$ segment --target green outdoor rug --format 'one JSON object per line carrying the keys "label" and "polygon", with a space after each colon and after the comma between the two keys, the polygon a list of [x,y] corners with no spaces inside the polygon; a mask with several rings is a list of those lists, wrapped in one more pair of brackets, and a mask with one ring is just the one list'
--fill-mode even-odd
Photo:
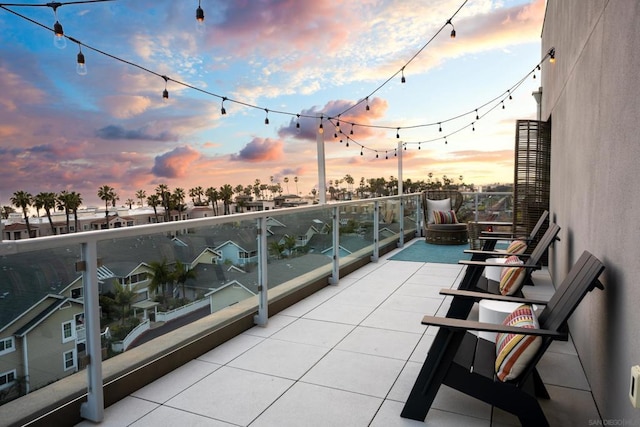
{"label": "green outdoor rug", "polygon": [[460,245],[436,245],[427,243],[422,239],[403,249],[398,253],[388,259],[394,260],[452,264],[457,264],[459,260],[470,260],[471,254],[465,254],[463,251],[470,248],[468,244]]}

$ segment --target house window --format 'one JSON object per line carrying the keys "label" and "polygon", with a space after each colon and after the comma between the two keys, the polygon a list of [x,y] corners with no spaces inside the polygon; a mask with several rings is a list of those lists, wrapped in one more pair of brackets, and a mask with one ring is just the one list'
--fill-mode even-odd
{"label": "house window", "polygon": [[76,288],[71,290],[71,297],[75,299],[78,299],[83,297],[83,288]]}
{"label": "house window", "polygon": [[64,369],[65,371],[73,369],[77,368],[76,367],[76,354],[75,350],[76,349],[65,352],[63,355],[63,363]]}
{"label": "house window", "polygon": [[16,380],[16,370],[13,370],[5,372],[0,372],[0,390],[7,388],[9,388]]}
{"label": "house window", "polygon": [[69,322],[64,322],[62,325],[62,341],[63,343],[71,341],[75,339],[75,328],[73,324],[75,322],[71,321],[67,321]]}
{"label": "house window", "polygon": [[15,351],[14,337],[10,337],[8,338],[0,339],[0,355],[6,354]]}

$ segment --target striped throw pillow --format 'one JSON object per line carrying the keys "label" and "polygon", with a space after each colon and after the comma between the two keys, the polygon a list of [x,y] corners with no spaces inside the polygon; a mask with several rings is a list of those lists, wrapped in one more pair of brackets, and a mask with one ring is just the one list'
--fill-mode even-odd
{"label": "striped throw pillow", "polygon": [[507,258],[501,271],[499,288],[502,295],[512,295],[519,290],[524,279],[525,275],[525,268],[520,266],[524,264],[517,256],[513,255]]}
{"label": "striped throw pillow", "polygon": [[512,242],[511,242],[507,248],[505,252],[509,254],[522,254],[526,251],[527,247],[527,245],[525,241],[520,240],[516,240]]}
{"label": "striped throw pillow", "polygon": [[[542,340],[539,336],[508,333],[498,333],[496,337],[496,354],[495,369],[496,375],[500,381],[507,381],[515,379],[524,371],[542,344]],[[503,325],[513,326],[532,329],[537,329],[539,326],[533,309],[528,303],[520,306],[515,310],[503,321]]]}
{"label": "striped throw pillow", "polygon": [[456,224],[458,223],[455,211],[451,210],[441,211],[435,210],[437,211],[433,211],[434,223],[437,224]]}

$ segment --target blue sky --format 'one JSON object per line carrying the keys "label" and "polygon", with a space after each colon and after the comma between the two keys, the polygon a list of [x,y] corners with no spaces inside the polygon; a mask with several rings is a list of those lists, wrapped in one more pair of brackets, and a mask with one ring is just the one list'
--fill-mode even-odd
{"label": "blue sky", "polygon": [[[0,8],[0,151],[0,204],[7,204],[14,191],[78,191],[88,205],[102,205],[95,193],[102,184],[114,187],[122,202],[143,188],[150,195],[158,184],[184,188],[261,183],[298,177],[298,191],[306,195],[317,183],[316,120],[301,119],[302,132],[295,132],[296,114],[335,116],[370,95],[368,112],[362,102],[340,118],[343,132],[355,129],[348,148],[333,137],[333,126],[325,121],[326,178],[333,181],[349,174],[356,179],[398,176],[398,164],[393,154],[399,140],[408,143],[403,155],[403,178],[427,180],[427,174],[457,176],[477,185],[512,181],[515,120],[535,118],[537,106],[531,94],[540,82],[528,75],[541,60],[540,37],[545,6],[543,0],[469,0],[452,21],[458,37],[450,39],[450,25],[436,35],[464,0],[386,1],[200,0],[205,14],[205,31],[195,29],[196,0],[120,0],[57,7],[57,17],[66,35],[81,42],[89,74],[82,76],[75,73],[78,44],[68,39],[66,49],[54,48],[52,32]],[[459,132],[450,133],[475,121],[475,113],[452,122],[446,120],[470,111],[499,96],[527,76],[502,109],[494,103],[480,110],[481,120]],[[52,29],[55,18],[51,7],[6,7]],[[442,133],[433,125],[410,130],[402,128],[444,121]],[[168,76],[169,101],[161,99],[165,84],[162,75]],[[400,83],[400,74],[383,84],[404,66],[405,84]],[[134,64],[127,64],[94,51],[91,47]],[[222,96],[227,97],[224,116],[220,114]],[[175,83],[184,82],[209,94]],[[25,4],[41,5],[47,2],[25,1]],[[434,37],[415,59],[410,59]]]}

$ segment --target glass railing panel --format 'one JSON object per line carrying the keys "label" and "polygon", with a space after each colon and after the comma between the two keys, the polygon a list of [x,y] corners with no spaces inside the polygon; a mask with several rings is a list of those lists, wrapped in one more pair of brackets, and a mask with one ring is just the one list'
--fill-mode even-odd
{"label": "glass railing panel", "polygon": [[363,257],[369,257],[373,254],[374,237],[374,229],[373,225],[374,219],[375,203],[371,201],[366,200],[346,205],[341,205],[339,211],[340,228],[339,241],[339,253],[340,265],[344,265]]}
{"label": "glass railing panel", "polygon": [[[81,259],[78,245],[68,245],[42,250],[35,250],[12,254],[5,254],[0,257],[0,405],[17,397],[45,386],[73,373],[79,368],[82,345],[85,339],[82,295],[72,291],[73,283],[81,282],[76,263]],[[29,342],[29,353],[24,352],[25,342]]]}
{"label": "glass railing panel", "polygon": [[[398,241],[401,218],[409,229],[415,228],[417,203],[406,197],[403,213],[398,196],[235,215],[98,231],[90,231],[15,242],[3,241],[0,245],[0,404],[89,367],[89,361],[101,359],[86,356],[92,351],[100,351],[102,360],[119,358],[120,353],[155,338],[148,332],[154,327],[188,315],[193,319],[215,313],[224,318],[224,308],[248,302],[246,310],[261,310],[260,284],[264,277],[262,266],[260,227],[265,227],[266,241],[264,249],[269,296],[278,296],[279,289],[304,285],[325,277],[335,277],[334,251],[338,251],[340,266],[361,259],[372,259],[377,244]],[[88,308],[91,300],[97,300],[96,310],[99,328],[91,328],[87,321],[94,318]],[[339,248],[334,247],[334,209],[339,211]],[[92,275],[98,265],[95,283]]]}
{"label": "glass railing panel", "polygon": [[485,192],[483,193],[463,193],[464,197],[464,201],[462,206],[459,211],[459,217],[466,221],[474,221],[511,222],[513,213],[513,194],[506,192]]}

